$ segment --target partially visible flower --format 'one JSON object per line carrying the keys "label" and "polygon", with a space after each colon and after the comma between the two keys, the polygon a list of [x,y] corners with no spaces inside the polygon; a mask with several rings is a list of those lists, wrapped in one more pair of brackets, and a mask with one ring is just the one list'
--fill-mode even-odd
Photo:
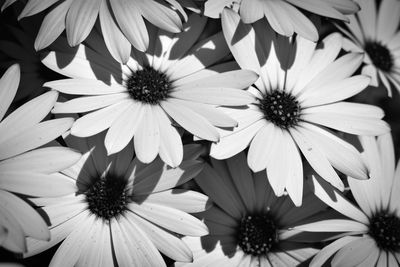
{"label": "partially visible flower", "polygon": [[[208,206],[208,197],[198,192],[173,188],[191,179],[202,170],[204,163],[194,157],[188,157],[194,145],[185,148],[185,158],[179,168],[168,168],[159,158],[149,165],[143,164],[134,157],[132,142],[119,153],[108,157],[104,145],[104,133],[85,139],[68,136],[65,140],[69,147],[76,148],[84,154],[80,162],[63,172],[53,181],[66,189],[63,194],[50,198],[37,198],[31,199],[49,219],[51,238],[49,242],[28,239],[28,252],[25,256],[35,255],[61,242],[51,261],[49,266],[166,266],[160,252],[174,260],[191,261],[192,255],[190,250],[179,237],[180,235],[201,236],[208,233],[207,227],[199,220],[187,213],[204,211]],[[46,187],[47,181],[42,180],[36,184]]]}
{"label": "partially visible flower", "polygon": [[[33,99],[20,107],[3,119],[16,93],[20,77],[20,70],[18,65],[12,65],[6,72],[0,80],[0,204],[0,246],[14,252],[21,253],[26,251],[25,237],[29,236],[36,239],[47,240],[51,237],[46,224],[40,215],[24,201],[12,193],[34,196],[41,195],[50,195],[54,185],[51,179],[55,177],[52,173],[69,167],[80,159],[80,153],[60,147],[37,148],[53,140],[71,127],[73,120],[69,118],[52,120],[41,122],[54,106],[58,93],[50,92]],[[49,183],[44,186],[39,186],[38,182],[49,178]]]}
{"label": "partially visible flower", "polygon": [[[236,106],[245,105],[254,101],[255,97],[243,89],[252,84],[259,77],[253,71],[243,70],[226,71],[232,69],[233,63],[216,64],[230,53],[221,31],[203,40],[198,40],[206,24],[207,19],[193,14],[184,26],[185,30],[179,34],[168,34],[154,30],[151,36],[151,48],[145,53],[136,51],[125,66],[118,64],[109,57],[95,50],[100,42],[92,42],[87,45],[80,45],[75,55],[56,51],[49,53],[42,62],[51,69],[72,78],[45,83],[45,85],[66,94],[78,95],[79,97],[64,103],[57,103],[52,113],[77,113],[90,112],[77,120],[70,131],[74,136],[87,137],[108,129],[105,144],[108,154],[119,152],[134,138],[134,148],[138,159],[145,163],[152,162],[159,153],[163,161],[172,166],[178,166],[182,160],[182,142],[176,126],[178,125],[197,137],[215,142],[220,139],[216,127],[235,127],[238,123],[217,109],[217,105]],[[72,61],[64,66],[59,66],[63,59]]]}
{"label": "partially visible flower", "polygon": [[[44,10],[51,8],[50,12],[45,16],[35,41],[35,49],[40,50],[50,45],[65,29],[67,37],[70,46],[75,46],[84,41],[91,31],[98,17],[100,22],[102,34],[105,39],[106,44],[110,52],[117,61],[125,63],[128,62],[132,44],[137,49],[141,51],[147,50],[149,45],[149,36],[144,18],[151,23],[160,28],[169,32],[176,33],[182,31],[182,23],[181,16],[186,19],[187,17],[179,1],[173,0],[89,0],[68,0],[64,1],[56,0],[45,0],[41,1],[29,0],[19,16],[19,19],[36,14]],[[13,0],[4,2],[2,9],[3,10],[17,0]],[[183,2],[192,2],[187,0]]]}
{"label": "partially visible flower", "polygon": [[356,180],[349,177],[348,182],[353,196],[359,207],[357,207],[339,192],[317,176],[313,176],[311,181],[316,195],[327,204],[349,218],[346,219],[330,219],[295,227],[296,230],[316,232],[341,232],[342,237],[323,248],[311,262],[310,266],[320,266],[334,254],[331,262],[332,266],[364,266],[395,267],[400,265],[400,160],[395,169],[395,161],[393,144],[391,135],[388,133],[377,138],[373,137],[364,137],[360,138],[364,150],[363,155],[370,168],[370,179],[363,181]]}
{"label": "partially visible flower", "polygon": [[245,154],[243,152],[225,161],[211,160],[211,165],[206,165],[203,170],[194,180],[216,205],[198,215],[209,228],[210,234],[203,237],[184,237],[183,239],[193,251],[194,258],[193,263],[178,263],[174,266],[280,266],[296,266],[314,255],[319,250],[304,242],[315,240],[315,236],[308,236],[314,240],[309,240],[298,231],[292,231],[287,229],[312,218],[318,220],[318,213],[326,208],[323,202],[318,200],[310,190],[306,190],[303,207],[295,207],[288,196],[276,197],[268,181],[265,172],[252,173],[247,165]]}
{"label": "partially visible flower", "polygon": [[325,17],[346,21],[349,19],[344,15],[357,12],[359,9],[358,5],[352,0],[266,0],[209,0],[205,2],[204,15],[215,18],[219,17],[225,7],[231,7],[239,13],[241,18],[244,23],[253,23],[265,17],[273,30],[279,34],[286,36],[291,36],[295,33],[309,40],[316,42],[319,38],[317,29],[306,15],[302,14],[302,10]]}
{"label": "partially visible flower", "polygon": [[361,7],[361,11],[354,15],[348,15],[350,23],[346,23],[343,27],[338,25],[339,29],[348,37],[344,39],[343,48],[348,51],[357,52],[365,52],[364,62],[365,64],[362,69],[362,73],[371,77],[371,85],[378,86],[381,81],[386,88],[390,97],[392,95],[391,88],[391,83],[400,93],[400,32],[399,28],[400,14],[400,1],[396,0],[381,0],[378,8],[375,0],[357,0]]}
{"label": "partially visible flower", "polygon": [[[219,107],[240,124],[230,132],[220,128],[221,141],[212,144],[210,155],[218,159],[229,158],[249,146],[248,163],[251,169],[256,172],[266,169],[270,183],[278,197],[286,190],[296,205],[302,205],[303,166],[300,151],[316,172],[333,185],[342,190],[344,185],[333,167],[344,173],[359,179],[367,179],[367,169],[361,158],[360,154],[353,146],[339,138],[326,129],[326,127],[357,135],[378,135],[390,131],[389,126],[382,119],[384,112],[380,108],[370,105],[342,101],[356,94],[364,89],[369,84],[369,78],[362,75],[351,76],[362,63],[363,54],[351,53],[337,58],[342,46],[342,36],[336,33],[328,36],[321,42],[320,46],[299,36],[294,39],[277,36],[271,29],[257,23],[252,26],[241,23],[238,13],[225,9],[222,15],[222,25],[226,39],[234,56],[241,68],[254,70],[261,76],[248,91],[254,95],[255,101],[244,108]],[[245,36],[238,41],[235,36]]]}

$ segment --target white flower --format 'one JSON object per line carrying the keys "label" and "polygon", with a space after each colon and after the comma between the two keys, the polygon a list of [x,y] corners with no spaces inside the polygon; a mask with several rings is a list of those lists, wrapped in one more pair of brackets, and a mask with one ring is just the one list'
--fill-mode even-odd
{"label": "white flower", "polygon": [[[106,44],[110,52],[117,61],[127,63],[131,49],[131,44],[136,48],[142,51],[148,50],[149,42],[149,37],[143,16],[148,21],[158,27],[167,31],[176,33],[182,31],[182,23],[180,15],[187,19],[186,14],[178,1],[172,0],[163,0],[159,1],[153,0],[68,0],[64,1],[56,0],[29,0],[19,16],[19,19],[36,14],[45,10],[51,8],[50,12],[45,16],[35,41],[35,49],[40,50],[48,46],[59,37],[65,29],[69,45],[75,46],[83,42],[92,30],[98,17],[100,22],[101,31],[105,39]],[[6,0],[2,7],[2,11],[11,4],[16,0]]]}
{"label": "white flower", "polygon": [[362,137],[361,142],[364,149],[363,155],[365,160],[369,165],[371,179],[363,181],[356,180],[349,177],[348,181],[350,188],[358,207],[351,202],[342,194],[318,177],[313,175],[312,182],[316,195],[327,204],[342,214],[348,217],[347,219],[329,219],[296,227],[297,230],[316,232],[340,232],[342,237],[323,248],[311,262],[310,266],[320,266],[333,255],[332,266],[364,266],[395,267],[400,265],[400,162],[395,166],[394,148],[390,133],[377,137]]}
{"label": "white flower", "polygon": [[302,13],[302,10],[325,17],[347,21],[345,14],[356,13],[359,9],[358,5],[352,0],[276,0],[272,1],[254,0],[209,0],[205,2],[205,15],[215,18],[218,18],[224,7],[229,6],[238,9],[240,16],[244,23],[253,23],[265,17],[275,32],[285,36],[291,36],[295,33],[311,41],[317,41],[319,37],[317,29],[305,14]]}
{"label": "white flower", "polygon": [[253,26],[244,24],[240,20],[239,15],[232,11],[225,9],[222,15],[222,24],[227,41],[236,60],[243,69],[252,69],[261,76],[249,90],[257,99],[245,109],[224,107],[218,108],[239,122],[239,126],[231,131],[220,130],[221,138],[220,142],[212,144],[210,155],[218,159],[229,158],[249,146],[248,163],[251,169],[256,172],[266,169],[270,183],[278,197],[286,190],[296,205],[301,205],[302,197],[303,171],[301,153],[315,171],[337,188],[344,189],[344,185],[333,168],[359,179],[367,179],[366,167],[361,158],[359,152],[351,145],[329,132],[326,127],[357,135],[378,135],[389,131],[389,127],[381,118],[385,115],[381,109],[375,106],[342,101],[363,90],[369,84],[369,78],[361,75],[352,76],[362,62],[363,54],[351,53],[337,58],[342,46],[342,35],[333,34],[326,37],[319,46],[312,42],[299,37],[290,39],[275,35],[272,30],[257,23]]}
{"label": "white flower", "polygon": [[[160,252],[174,260],[191,261],[193,255],[178,235],[201,236],[208,233],[206,226],[198,219],[188,214],[190,212],[200,212],[208,208],[208,199],[205,195],[192,191],[172,188],[190,180],[202,170],[204,163],[196,159],[195,146],[184,147],[188,155],[195,155],[184,159],[179,168],[169,168],[159,159],[148,165],[140,163],[134,155],[131,143],[119,153],[108,157],[104,145],[104,133],[86,139],[69,136],[65,140],[69,147],[77,148],[84,154],[81,160],[53,180],[66,190],[55,197],[31,199],[49,219],[51,238],[49,242],[28,239],[28,251],[25,256],[34,255],[62,242],[50,262],[50,266],[166,266]],[[42,181],[37,184],[46,188],[48,181]]]}
{"label": "white flower", "polygon": [[51,180],[44,186],[39,186],[37,182],[54,177],[52,173],[65,169],[79,160],[81,155],[74,151],[60,147],[37,148],[53,140],[70,128],[73,122],[71,118],[58,119],[41,122],[54,106],[58,93],[50,92],[33,99],[20,107],[4,118],[7,111],[16,93],[20,78],[20,70],[19,65],[12,65],[6,72],[0,80],[0,204],[0,245],[11,251],[21,253],[26,251],[25,237],[29,236],[36,239],[47,240],[51,237],[46,224],[39,214],[25,202],[11,193],[15,193],[32,196],[50,195],[54,184]]}
{"label": "white flower", "polygon": [[[193,14],[185,26],[185,31],[179,34],[166,34],[154,29],[151,41],[152,47],[146,54],[136,51],[125,66],[118,64],[102,53],[100,42],[92,41],[86,45],[80,45],[77,51],[67,52],[51,52],[43,59],[43,63],[51,69],[72,78],[45,83],[45,85],[64,93],[81,96],[67,102],[56,104],[53,113],[91,112],[77,120],[70,131],[73,135],[83,137],[90,136],[109,128],[105,140],[108,155],[122,150],[134,136],[134,148],[137,156],[143,163],[150,163],[158,154],[169,166],[178,166],[182,159],[182,142],[176,126],[180,126],[196,136],[215,142],[220,139],[216,127],[235,127],[238,123],[215,108],[219,105],[236,106],[245,105],[254,101],[254,96],[242,89],[252,84],[258,77],[254,72],[246,70],[232,70],[236,66],[231,62],[215,65],[230,52],[221,33],[217,33],[203,40],[198,40],[206,24],[207,19]],[[63,60],[67,61],[71,58],[70,62],[60,67]]]}
{"label": "white flower", "polygon": [[355,52],[365,52],[364,63],[366,64],[362,69],[362,73],[371,77],[371,85],[378,86],[380,80],[387,89],[388,95],[392,96],[391,87],[391,83],[400,92],[400,31],[398,27],[400,19],[400,2],[397,0],[384,0],[380,1],[379,10],[375,0],[358,0],[361,7],[361,11],[354,15],[349,15],[350,23],[345,24],[345,27],[338,26],[347,37],[344,41],[343,45],[345,50]]}
{"label": "white flower", "polygon": [[295,207],[288,196],[276,197],[268,181],[265,172],[252,173],[248,167],[244,152],[224,161],[211,160],[211,165],[206,165],[203,170],[195,179],[198,184],[216,205],[197,216],[202,218],[209,229],[210,234],[202,237],[184,237],[183,239],[193,251],[194,258],[193,263],[178,263],[174,266],[278,266],[296,266],[314,255],[318,250],[309,243],[315,240],[316,236],[302,236],[300,232],[287,229],[310,219],[318,217],[317,213],[327,208],[325,204],[317,199],[310,190],[306,190],[304,203],[302,207]]}

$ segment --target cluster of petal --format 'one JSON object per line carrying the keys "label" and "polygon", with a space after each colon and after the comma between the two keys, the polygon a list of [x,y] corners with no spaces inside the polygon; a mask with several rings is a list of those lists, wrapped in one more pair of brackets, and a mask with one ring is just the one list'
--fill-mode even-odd
{"label": "cluster of petal", "polygon": [[[399,29],[400,15],[400,2],[396,0],[386,0],[380,1],[379,10],[375,0],[357,0],[362,9],[356,14],[348,16],[350,22],[339,28],[347,37],[344,41],[343,48],[348,51],[365,53],[364,61],[365,65],[362,69],[362,73],[371,77],[371,85],[378,86],[380,80],[387,89],[389,97],[391,94],[391,83],[400,92],[400,33]],[[391,57],[392,65],[390,69],[382,69],[374,64],[373,60],[367,50],[368,43],[376,43],[385,47],[388,51]]]}
{"label": "cluster of petal", "polygon": [[58,119],[41,122],[50,111],[56,102],[57,92],[47,93],[28,102],[17,109],[4,118],[7,111],[17,91],[20,75],[19,65],[12,65],[6,72],[0,80],[0,203],[0,245],[11,251],[20,253],[26,251],[25,237],[29,236],[36,239],[47,240],[51,237],[46,224],[40,215],[24,201],[19,198],[12,193],[34,196],[38,196],[39,191],[51,190],[54,184],[39,185],[40,181],[53,178],[53,173],[65,169],[78,161],[81,155],[75,151],[59,147],[37,148],[55,139],[71,127],[74,119]]}
{"label": "cluster of petal", "polygon": [[304,10],[317,15],[340,20],[349,21],[345,15],[357,12],[359,9],[358,5],[352,0],[276,0],[272,1],[254,0],[243,0],[239,1],[233,0],[208,0],[205,4],[205,15],[215,18],[219,17],[223,9],[227,6],[237,9],[244,23],[253,23],[265,17],[275,32],[285,36],[291,36],[295,33],[307,39],[316,42],[319,38],[317,29],[307,16],[300,11]]}
{"label": "cluster of petal", "polygon": [[376,214],[382,212],[395,215],[400,221],[400,162],[395,166],[395,159],[392,138],[390,133],[377,137],[364,137],[360,138],[364,150],[363,157],[368,164],[371,178],[364,181],[356,180],[349,177],[348,182],[352,193],[358,206],[355,205],[342,194],[321,179],[314,175],[310,181],[314,189],[314,193],[323,201],[334,209],[347,217],[346,219],[330,219],[294,227],[298,230],[316,232],[343,232],[342,237],[323,248],[311,262],[310,266],[320,266],[333,255],[332,266],[400,266],[400,252],[379,248],[376,241],[370,233],[370,219]]}
{"label": "cluster of petal", "polygon": [[[174,260],[185,261],[192,261],[191,251],[177,235],[201,236],[208,233],[206,226],[198,219],[188,214],[194,212],[201,212],[209,207],[208,197],[197,192],[181,189],[171,189],[188,181],[198,174],[203,168],[203,162],[197,159],[200,150],[198,146],[185,146],[185,159],[179,168],[169,168],[159,159],[148,165],[142,163],[135,158],[132,147],[132,141],[123,151],[108,157],[103,143],[104,133],[88,138],[79,138],[69,135],[64,138],[68,146],[80,150],[83,155],[80,161],[55,177],[53,182],[58,184],[51,196],[31,199],[49,219],[50,225],[51,239],[47,242],[28,238],[28,251],[25,256],[35,255],[61,242],[51,261],[49,266],[166,266],[160,252]],[[97,180],[109,176],[113,179],[123,179],[126,183],[124,191],[128,199],[126,209],[122,214],[106,219],[98,216],[91,211],[85,194]],[[37,183],[46,188],[48,180]]]}
{"label": "cluster of petal", "polygon": [[[36,14],[50,8],[52,10],[45,16],[36,39],[34,46],[37,51],[50,45],[65,29],[69,45],[75,46],[83,42],[92,30],[98,17],[101,25],[101,30],[106,42],[107,47],[116,60],[127,63],[132,45],[139,50],[144,51],[149,47],[149,37],[144,18],[151,23],[160,28],[172,32],[180,32],[182,28],[182,21],[180,16],[186,19],[186,14],[178,0],[165,0],[160,1],[154,0],[89,0],[77,0],[79,1],[69,0],[64,1],[56,0],[45,0],[41,1],[33,0],[29,0],[19,16],[19,19]],[[6,0],[1,9],[3,10],[17,0]]]}
{"label": "cluster of petal", "polygon": [[[70,131],[73,135],[83,137],[95,134],[109,128],[105,140],[108,155],[122,150],[134,136],[134,148],[138,159],[145,163],[153,161],[158,154],[169,166],[178,166],[182,160],[182,142],[176,124],[198,137],[215,142],[219,141],[219,134],[216,127],[235,127],[238,123],[217,109],[218,105],[235,106],[246,105],[254,101],[255,97],[244,89],[252,84],[259,76],[252,71],[244,70],[234,70],[238,66],[233,62],[216,64],[230,52],[221,32],[200,40],[199,38],[206,24],[207,19],[194,14],[188,20],[182,33],[172,34],[153,28],[151,46],[145,54],[136,50],[126,65],[117,64],[111,57],[106,56],[99,40],[94,40],[86,45],[82,44],[76,49],[50,52],[42,61],[48,68],[72,78],[45,83],[45,85],[63,93],[82,96],[66,102],[56,104],[53,113],[75,113],[91,112],[77,120]],[[155,105],[136,100],[130,95],[126,83],[130,76],[146,67],[150,67],[166,75],[171,83],[171,89],[168,97]]]}
{"label": "cluster of petal", "polygon": [[[325,127],[357,135],[379,135],[389,131],[389,127],[382,119],[384,113],[380,108],[370,105],[341,101],[362,91],[369,84],[369,78],[362,75],[351,76],[362,64],[363,54],[351,53],[337,58],[342,46],[342,36],[338,34],[330,34],[318,45],[301,37],[290,39],[276,35],[272,30],[259,23],[253,25],[243,24],[238,14],[226,8],[222,15],[222,25],[227,42],[234,56],[241,68],[253,70],[261,76],[249,90],[257,99],[245,109],[218,107],[239,122],[239,126],[231,131],[219,129],[221,136],[220,142],[212,144],[210,155],[218,159],[229,158],[249,146],[248,163],[251,169],[256,172],[266,169],[270,183],[277,196],[283,195],[285,189],[296,205],[302,205],[303,166],[300,151],[315,171],[330,183],[340,189],[345,188],[334,168],[357,179],[367,179],[367,170],[359,152],[351,145],[328,131]],[[260,107],[259,103],[269,92],[284,92],[294,97],[300,105],[299,118],[295,125],[285,128],[279,127],[267,119]]]}
{"label": "cluster of petal", "polygon": [[[316,214],[326,208],[323,202],[318,200],[310,190],[306,190],[303,207],[295,207],[288,196],[276,197],[267,179],[265,172],[252,173],[248,167],[245,154],[243,152],[225,161],[211,160],[211,165],[206,165],[203,171],[194,179],[215,204],[208,210],[198,215],[209,228],[210,234],[201,238],[185,237],[183,239],[193,251],[194,263],[176,263],[174,266],[296,266],[314,255],[318,250],[306,242],[313,241],[302,235],[300,231],[287,230],[292,227],[303,223],[312,217],[317,218]],[[257,256],[245,253],[238,244],[238,231],[241,220],[245,215],[269,214],[274,220],[277,227],[278,241],[277,247],[264,254]]]}

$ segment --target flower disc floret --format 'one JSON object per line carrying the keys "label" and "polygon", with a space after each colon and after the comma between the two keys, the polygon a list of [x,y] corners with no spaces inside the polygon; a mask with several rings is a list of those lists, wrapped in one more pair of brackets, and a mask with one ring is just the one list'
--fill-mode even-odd
{"label": "flower disc floret", "polygon": [[388,72],[392,69],[393,65],[393,59],[391,54],[387,47],[378,42],[367,42],[366,47],[365,45],[365,50],[371,59],[374,65],[378,68],[384,71]]}
{"label": "flower disc floret", "polygon": [[400,218],[393,214],[385,212],[381,212],[374,215],[370,220],[369,233],[374,238],[376,243],[378,247],[384,250],[389,251],[400,252]]}

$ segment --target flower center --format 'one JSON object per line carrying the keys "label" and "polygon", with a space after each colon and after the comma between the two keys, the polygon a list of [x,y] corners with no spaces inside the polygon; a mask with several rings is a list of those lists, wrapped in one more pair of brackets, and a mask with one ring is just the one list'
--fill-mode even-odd
{"label": "flower center", "polygon": [[281,128],[287,129],[291,127],[296,125],[299,119],[300,115],[300,106],[296,98],[289,93],[282,91],[275,90],[275,91],[267,93],[260,101],[259,107],[264,112],[265,118],[273,123],[277,126]]}
{"label": "flower center", "polygon": [[136,71],[131,75],[127,81],[126,86],[129,93],[133,99],[149,104],[153,104],[154,105],[167,98],[171,89],[171,83],[165,74],[156,70],[151,67],[145,67],[144,69]]}
{"label": "flower center", "polygon": [[277,228],[272,218],[267,214],[262,215],[247,215],[242,218],[238,233],[238,243],[241,248],[245,253],[257,256],[268,253],[278,242]]}
{"label": "flower center", "polygon": [[124,179],[121,179],[117,177],[109,176],[104,177],[106,178],[101,178],[96,181],[85,193],[89,208],[91,212],[99,217],[107,220],[117,216],[123,213],[126,209],[128,198],[125,192],[126,183]]}
{"label": "flower center", "polygon": [[377,42],[369,42],[367,43],[366,44],[365,49],[367,53],[376,67],[384,71],[389,71],[392,69],[393,65],[393,59],[391,54],[387,47]]}
{"label": "flower center", "polygon": [[390,214],[385,212],[381,212],[376,214],[370,219],[369,234],[375,239],[377,246],[386,251],[391,251],[400,252],[400,218],[394,215],[395,214]]}

